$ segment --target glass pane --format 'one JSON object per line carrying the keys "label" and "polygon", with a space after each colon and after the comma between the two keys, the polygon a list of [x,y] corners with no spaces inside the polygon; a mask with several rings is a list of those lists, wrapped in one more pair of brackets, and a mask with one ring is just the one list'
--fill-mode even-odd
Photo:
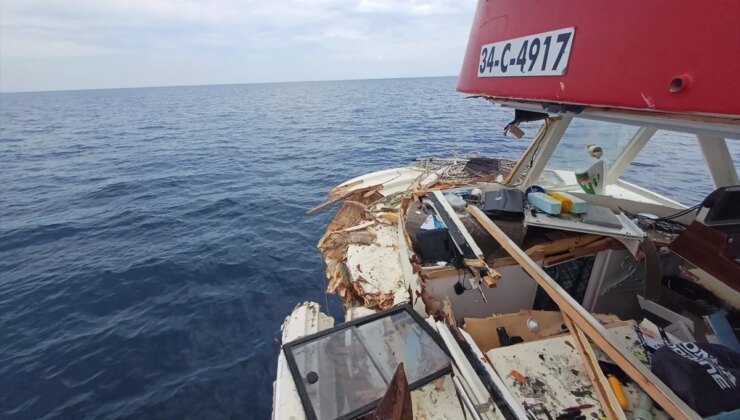
{"label": "glass pane", "polygon": [[575,176],[570,176],[566,179],[561,178],[558,174],[547,170],[560,170],[572,172],[583,172],[597,162],[596,158],[589,154],[587,147],[592,144],[601,147],[603,154],[601,158],[606,164],[607,169],[611,165],[637,131],[638,127],[619,124],[588,120],[580,118],[574,118],[549,160],[545,170],[537,181],[538,185],[556,187],[554,186],[576,185]]}
{"label": "glass pane", "polygon": [[411,385],[441,371],[451,369],[451,363],[447,355],[426,330],[407,311],[400,311],[358,326],[352,326],[337,330],[316,339],[293,346],[291,351],[299,372],[293,372],[297,382],[305,388],[314,411],[319,419],[331,419],[348,414],[369,404],[377,404],[384,395],[397,366],[403,361],[408,383]]}
{"label": "glass pane", "polygon": [[620,124],[574,118],[553,154],[547,166],[553,169],[561,169],[581,171],[589,167],[595,162],[595,158],[588,153],[587,146],[593,144],[601,146],[603,154],[602,158],[608,165],[611,165],[637,131],[639,127]]}
{"label": "glass pane", "polygon": [[408,383],[411,384],[427,376],[450,366],[449,358],[427,332],[406,312],[399,312],[392,315],[357,327],[357,331],[360,336],[368,345],[371,356],[382,371],[383,375],[389,382],[398,365],[403,361]]}
{"label": "glass pane", "polygon": [[[705,197],[715,189],[708,167],[700,148],[695,135],[691,134],[659,130],[646,146],[637,156],[620,178],[626,181],[656,192],[680,202],[688,206],[692,206],[703,201]],[[727,145],[733,160],[736,170],[740,169],[740,140],[727,140]]]}
{"label": "glass pane", "polygon": [[386,382],[375,367],[364,347],[351,327],[294,347],[292,351],[302,380],[318,419],[332,419],[349,413],[367,404],[382,398],[387,388]]}

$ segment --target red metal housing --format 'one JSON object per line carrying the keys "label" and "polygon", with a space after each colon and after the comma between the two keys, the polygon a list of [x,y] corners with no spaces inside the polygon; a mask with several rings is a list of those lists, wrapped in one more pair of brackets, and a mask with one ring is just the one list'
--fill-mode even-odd
{"label": "red metal housing", "polygon": [[[504,0],[479,0],[458,84],[458,90],[466,93],[541,102],[566,103],[684,113],[716,114],[735,117],[740,116],[740,0],[650,0],[646,1]],[[516,77],[478,77],[483,45],[570,27],[575,29],[565,75]]]}

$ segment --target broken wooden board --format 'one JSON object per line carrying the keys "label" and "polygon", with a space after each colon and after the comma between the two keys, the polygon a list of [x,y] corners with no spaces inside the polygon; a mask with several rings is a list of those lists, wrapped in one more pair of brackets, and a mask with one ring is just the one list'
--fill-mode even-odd
{"label": "broken wooden board", "polygon": [[378,171],[362,175],[344,182],[336,186],[329,191],[329,198],[335,198],[353,194],[359,191],[366,192],[372,190],[378,190],[379,194],[383,196],[388,196],[397,192],[408,190],[410,185],[420,177],[424,176],[424,171],[409,167],[402,167]]}
{"label": "broken wooden board", "polygon": [[[528,256],[536,261],[544,258],[545,266],[552,265],[553,259],[560,258],[559,263],[585,255],[578,250],[587,249],[589,253],[596,253],[600,249],[587,248],[592,244],[606,237],[600,235],[586,234],[576,234],[551,241],[538,244],[532,246],[525,251]],[[505,266],[518,264],[516,260],[512,257],[496,258],[491,266],[495,268]],[[609,242],[608,246],[621,246]]]}
{"label": "broken wooden board", "polygon": [[337,261],[343,261],[345,258],[350,239],[350,235],[361,231],[352,229],[352,228],[358,225],[363,225],[369,227],[368,218],[365,214],[365,205],[361,203],[353,201],[345,201],[328,226],[325,234],[318,242],[317,247],[321,250],[325,257]]}
{"label": "broken wooden board", "polygon": [[555,255],[546,256],[544,260],[544,266],[548,267],[554,265],[560,264],[564,262],[579,258],[588,255],[592,255],[605,250],[610,249],[618,250],[623,248],[622,243],[613,238],[607,237],[603,237],[592,242],[563,253]]}
{"label": "broken wooden board", "polygon": [[609,420],[627,420],[624,412],[612,388],[598,363],[598,359],[585,335],[573,322],[569,317],[563,316],[564,320],[570,331],[570,333],[581,357],[583,364],[591,382],[601,406]]}
{"label": "broken wooden board", "polygon": [[685,263],[678,267],[682,275],[682,276],[694,282],[700,286],[711,292],[716,296],[733,306],[736,310],[740,310],[740,293],[721,281],[700,268],[695,267],[689,263]]}

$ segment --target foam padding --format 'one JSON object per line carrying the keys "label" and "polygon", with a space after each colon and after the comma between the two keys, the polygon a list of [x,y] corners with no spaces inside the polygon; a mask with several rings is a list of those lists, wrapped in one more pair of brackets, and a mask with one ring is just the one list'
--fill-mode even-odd
{"label": "foam padding", "polygon": [[561,210],[561,202],[551,197],[545,193],[539,192],[534,192],[529,194],[528,194],[527,198],[529,203],[539,210],[552,215],[556,215],[560,214]]}
{"label": "foam padding", "polygon": [[547,196],[548,195],[561,203],[561,208],[562,212],[567,213],[580,214],[588,212],[588,204],[587,202],[567,193],[561,192],[547,192]]}

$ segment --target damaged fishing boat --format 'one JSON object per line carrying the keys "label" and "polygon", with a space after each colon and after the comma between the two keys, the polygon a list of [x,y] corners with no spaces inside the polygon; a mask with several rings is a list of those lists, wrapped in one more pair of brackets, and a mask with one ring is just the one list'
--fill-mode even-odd
{"label": "damaged fishing boat", "polygon": [[[740,287],[740,185],[728,142],[740,140],[740,41],[736,33],[740,2],[726,0],[708,4],[694,0],[643,2],[596,2],[479,0],[457,89],[511,110],[512,123],[500,129],[520,138],[530,131],[529,147],[517,161],[482,157],[421,159],[408,166],[368,174],[340,183],[314,212],[338,203],[339,209],[318,244],[326,265],[327,292],[342,297],[346,321],[338,325],[313,302],[300,303],[284,322],[273,405],[274,419],[392,418],[397,419],[588,419],[740,418],[740,345],[738,341]],[[699,177],[709,176],[716,190],[700,202],[684,204],[623,179],[626,169],[654,139],[688,135],[696,140],[707,168],[684,168]],[[584,125],[595,129],[584,135]]]}

